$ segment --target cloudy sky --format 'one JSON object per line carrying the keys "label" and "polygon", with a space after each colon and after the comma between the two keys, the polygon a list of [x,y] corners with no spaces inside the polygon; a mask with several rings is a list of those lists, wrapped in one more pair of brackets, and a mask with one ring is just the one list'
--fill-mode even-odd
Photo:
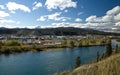
{"label": "cloudy sky", "polygon": [[17,27],[22,28],[26,27],[30,28],[39,27],[43,28],[48,27],[72,27],[87,28],[91,28],[99,30],[109,31],[113,31],[120,32],[120,0],[0,0],[0,27],[16,28]]}

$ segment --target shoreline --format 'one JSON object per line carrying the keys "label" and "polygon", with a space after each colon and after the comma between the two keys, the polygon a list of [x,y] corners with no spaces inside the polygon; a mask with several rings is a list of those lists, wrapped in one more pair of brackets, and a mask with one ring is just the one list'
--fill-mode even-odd
{"label": "shoreline", "polygon": [[57,47],[42,47],[36,46],[35,48],[33,47],[29,47],[28,45],[28,47],[14,46],[6,46],[8,47],[2,46],[5,48],[7,49],[1,50],[0,51],[0,55],[3,54],[13,54],[27,52],[31,52],[29,51],[33,52],[37,52],[51,50],[57,50],[67,48],[81,47],[86,47],[99,46],[106,46],[104,45],[87,45],[85,46],[75,46],[71,47],[63,46],[59,47],[61,46]]}
{"label": "shoreline", "polygon": [[43,51],[46,50],[55,49],[59,49],[68,48],[81,47],[86,47],[99,46],[106,46],[104,45],[87,45],[85,46],[80,46],[68,47],[58,47],[54,48],[56,47],[47,48],[43,48],[42,52]]}

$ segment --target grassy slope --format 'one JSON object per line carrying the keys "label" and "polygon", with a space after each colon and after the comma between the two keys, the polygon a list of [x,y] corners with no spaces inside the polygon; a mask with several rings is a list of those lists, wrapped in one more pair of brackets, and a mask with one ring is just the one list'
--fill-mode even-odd
{"label": "grassy slope", "polygon": [[98,62],[99,63],[96,63],[85,65],[82,66],[77,68],[71,72],[68,71],[58,74],[55,75],[120,75],[120,54],[117,54],[115,55],[110,56],[110,57]]}

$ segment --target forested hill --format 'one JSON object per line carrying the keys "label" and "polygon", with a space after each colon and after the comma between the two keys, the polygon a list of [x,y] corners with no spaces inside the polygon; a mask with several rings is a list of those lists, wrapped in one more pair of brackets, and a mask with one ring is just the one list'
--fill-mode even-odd
{"label": "forested hill", "polygon": [[43,28],[45,29],[41,28],[32,29],[24,28],[16,28],[12,29],[6,28],[0,28],[0,35],[16,35],[21,36],[21,35],[25,36],[36,35],[38,36],[43,35],[80,35],[93,34],[108,35],[120,35],[120,33],[116,33],[104,32],[91,29],[80,28],[68,27],[63,28],[65,27],[60,27],[58,28]]}

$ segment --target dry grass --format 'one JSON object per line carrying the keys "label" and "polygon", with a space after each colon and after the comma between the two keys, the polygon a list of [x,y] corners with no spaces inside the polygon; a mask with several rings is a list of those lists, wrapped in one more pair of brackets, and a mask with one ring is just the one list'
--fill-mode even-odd
{"label": "dry grass", "polygon": [[62,73],[58,74],[54,74],[57,75],[120,75],[120,54],[115,54],[117,55],[113,55],[103,60],[98,62],[98,63],[89,64],[81,66],[82,67],[77,68],[74,70],[70,72],[71,71],[66,71]]}

